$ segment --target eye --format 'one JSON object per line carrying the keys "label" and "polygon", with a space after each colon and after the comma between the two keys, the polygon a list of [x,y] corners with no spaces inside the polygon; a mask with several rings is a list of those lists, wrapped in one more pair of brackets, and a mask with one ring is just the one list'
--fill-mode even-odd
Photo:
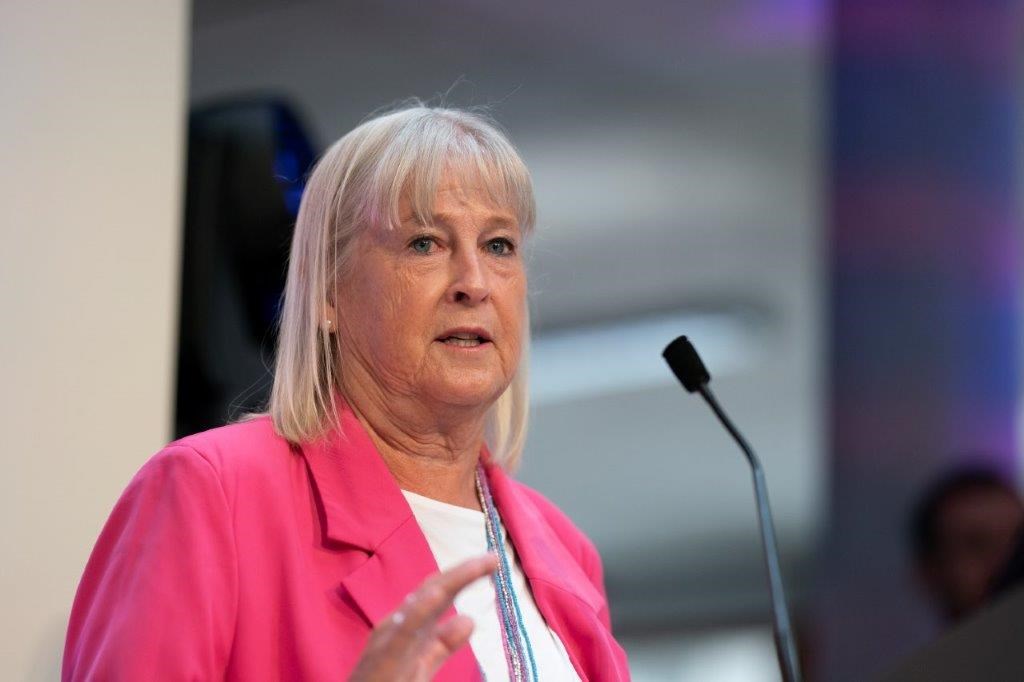
{"label": "eye", "polygon": [[420,236],[422,237],[417,237],[411,241],[409,245],[411,249],[417,253],[424,254],[430,253],[434,244],[434,239],[426,236]]}
{"label": "eye", "polygon": [[497,238],[489,241],[486,246],[487,249],[491,254],[501,256],[508,256],[515,252],[515,245],[509,240],[505,238]]}

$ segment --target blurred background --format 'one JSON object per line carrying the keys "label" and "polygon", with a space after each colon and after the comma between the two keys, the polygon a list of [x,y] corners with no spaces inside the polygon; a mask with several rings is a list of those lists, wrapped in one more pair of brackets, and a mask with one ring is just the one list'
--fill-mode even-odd
{"label": "blurred background", "polygon": [[[679,387],[659,356],[666,343],[687,333],[705,357],[716,393],[762,457],[807,679],[862,681],[884,672],[989,597],[956,586],[997,580],[1019,526],[1022,314],[1020,191],[1021,3],[741,0],[710,2],[354,2],[251,0],[73,3],[46,1],[0,8],[2,287],[4,314],[2,531],[4,608],[0,654],[11,679],[55,679],[73,592],[100,527],[133,471],[173,436],[217,426],[259,403],[269,386],[277,309],[291,229],[305,173],[320,151],[372,113],[412,95],[450,106],[485,106],[506,129],[533,173],[540,217],[529,263],[533,324],[531,434],[520,477],[556,501],[594,540],[603,556],[614,624],[637,680],[776,681],[767,592],[748,466],[706,407]],[[990,490],[1009,503],[971,502],[963,524],[972,579],[942,564],[951,498]],[[931,484],[948,471],[983,472],[941,493],[922,506]]]}

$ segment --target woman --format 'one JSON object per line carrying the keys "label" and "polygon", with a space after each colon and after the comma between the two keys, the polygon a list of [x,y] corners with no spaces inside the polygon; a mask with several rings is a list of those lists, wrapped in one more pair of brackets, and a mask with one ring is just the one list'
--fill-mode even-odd
{"label": "woman", "polygon": [[599,558],[592,544],[553,504],[508,476],[520,457],[526,426],[525,354],[528,332],[523,245],[534,225],[534,203],[528,171],[507,139],[479,115],[417,105],[367,121],[333,145],[316,166],[305,190],[293,240],[269,413],[174,441],[145,464],[126,489],[101,534],[76,594],[65,650],[63,678],[147,680],[425,680],[430,679],[627,680],[626,656],[612,635]]}

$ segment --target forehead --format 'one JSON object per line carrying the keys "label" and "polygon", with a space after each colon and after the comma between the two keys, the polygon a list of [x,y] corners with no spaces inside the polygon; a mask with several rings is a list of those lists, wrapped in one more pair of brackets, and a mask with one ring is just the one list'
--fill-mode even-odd
{"label": "forehead", "polygon": [[977,525],[988,526],[1020,523],[1024,518],[1024,507],[1016,497],[1008,491],[997,488],[976,488],[960,491],[947,498],[941,509],[941,520],[947,526]]}
{"label": "forehead", "polygon": [[409,186],[400,195],[398,205],[399,220],[403,223],[410,222],[419,223],[444,222],[447,215],[454,211],[468,210],[484,216],[489,223],[502,223],[511,226],[517,223],[515,212],[506,197],[485,177],[478,173],[457,172],[447,168],[436,183],[431,197],[429,187],[414,188]]}

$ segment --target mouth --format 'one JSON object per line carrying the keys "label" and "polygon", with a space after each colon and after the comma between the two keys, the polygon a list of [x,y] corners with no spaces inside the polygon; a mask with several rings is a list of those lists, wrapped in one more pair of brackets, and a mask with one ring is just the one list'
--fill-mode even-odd
{"label": "mouth", "polygon": [[491,339],[485,331],[477,329],[458,329],[456,330],[450,330],[441,335],[437,340],[449,346],[461,348],[477,348],[492,343]]}

